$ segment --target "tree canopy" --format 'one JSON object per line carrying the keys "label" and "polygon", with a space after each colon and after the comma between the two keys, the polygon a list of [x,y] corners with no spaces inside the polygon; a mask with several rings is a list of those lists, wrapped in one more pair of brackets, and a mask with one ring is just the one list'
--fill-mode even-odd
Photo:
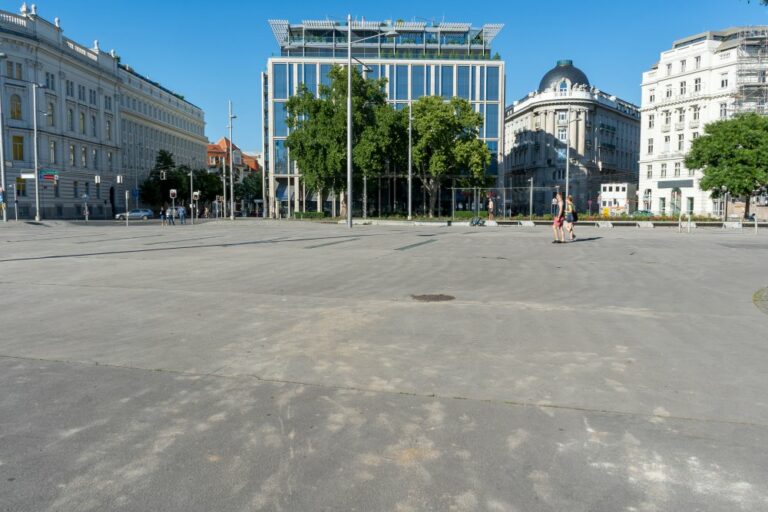
{"label": "tree canopy", "polygon": [[[286,104],[287,124],[290,132],[287,139],[287,145],[291,152],[291,157],[297,164],[308,187],[316,191],[333,189],[337,191],[346,190],[347,127],[347,69],[336,65],[329,72],[330,85],[320,85],[318,98],[302,84],[297,95],[290,98]],[[383,112],[387,107],[384,91],[386,79],[367,80],[353,67],[352,80],[353,121],[353,166],[367,175],[380,169],[383,148],[388,148],[391,144],[385,138],[388,130],[376,128],[378,120],[391,121],[389,114]]]}
{"label": "tree canopy", "polygon": [[719,197],[723,191],[746,198],[745,216],[749,215],[750,197],[768,185],[768,118],[753,113],[738,116],[732,119],[719,121],[706,125],[705,135],[695,140],[685,159],[685,165],[690,169],[702,169],[703,176],[700,182],[700,189],[711,191],[714,197]]}
{"label": "tree canopy", "polygon": [[486,144],[478,138],[480,129],[483,123],[483,116],[473,110],[471,104],[466,100],[456,97],[447,102],[443,98],[431,96],[419,98],[413,105],[413,161],[425,188],[429,195],[429,215],[433,217],[436,198],[442,178],[451,175],[462,175],[481,180],[492,158]]}
{"label": "tree canopy", "polygon": [[[176,189],[178,200],[181,204],[187,201],[190,196],[190,184],[189,173],[193,172],[194,188],[201,193],[200,201],[204,202],[213,201],[217,195],[222,194],[222,184],[220,176],[210,174],[204,169],[194,171],[184,165],[176,167],[173,154],[165,150],[159,150],[156,158],[155,165],[147,177],[140,185],[140,198],[143,203],[152,207],[159,207],[170,202],[169,193],[170,189]],[[164,173],[166,179],[161,179]]]}

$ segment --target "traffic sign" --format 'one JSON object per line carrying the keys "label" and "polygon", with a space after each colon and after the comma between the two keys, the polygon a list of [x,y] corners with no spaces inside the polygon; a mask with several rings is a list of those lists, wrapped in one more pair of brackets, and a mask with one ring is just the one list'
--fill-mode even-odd
{"label": "traffic sign", "polygon": [[175,189],[170,189],[169,196],[173,199],[177,197],[177,190]]}

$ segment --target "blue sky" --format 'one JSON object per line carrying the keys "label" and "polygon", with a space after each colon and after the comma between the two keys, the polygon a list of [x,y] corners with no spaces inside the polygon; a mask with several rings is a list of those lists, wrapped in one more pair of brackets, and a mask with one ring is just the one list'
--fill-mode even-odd
{"label": "blue sky", "polygon": [[[386,2],[293,0],[282,2],[175,0],[39,0],[38,14],[50,20],[59,16],[66,36],[88,46],[97,38],[103,50],[116,49],[123,62],[177,92],[204,109],[207,123],[206,134],[213,141],[226,134],[227,99],[232,99],[236,116],[234,142],[247,151],[260,148],[260,74],[268,57],[279,50],[266,19],[284,18],[296,23],[304,19],[344,18],[347,13],[372,20],[421,18],[430,20],[465,21],[478,25],[503,22],[506,26],[493,45],[507,63],[507,104],[536,88],[542,75],[560,59],[570,59],[587,74],[593,86],[639,104],[641,73],[652,65],[673,40],[699,32],[737,25],[768,24],[768,8],[742,0],[571,0],[484,2],[390,0]],[[18,13],[21,2],[0,2],[1,9]]]}

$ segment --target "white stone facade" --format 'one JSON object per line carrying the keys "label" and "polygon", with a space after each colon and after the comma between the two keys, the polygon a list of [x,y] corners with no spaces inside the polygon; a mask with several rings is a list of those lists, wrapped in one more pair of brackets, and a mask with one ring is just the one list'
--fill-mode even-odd
{"label": "white stone facade", "polygon": [[[34,172],[33,90],[37,90],[38,169],[59,179],[39,181],[40,211],[42,219],[82,218],[86,203],[92,219],[109,218],[125,208],[124,191],[134,187],[153,166],[157,149],[165,149],[173,153],[177,163],[203,167],[205,162],[204,114],[200,109],[122,65],[114,52],[103,52],[96,42],[89,48],[64,37],[58,18],[52,23],[38,16],[36,9],[23,7],[19,14],[0,11],[0,50],[6,57],[0,61],[0,94],[5,162],[6,204],[8,218],[32,218],[35,214],[35,184],[33,180],[20,180],[20,174]],[[123,176],[123,184],[118,184],[118,176]]]}
{"label": "white stone facade", "polygon": [[620,181],[636,183],[639,139],[640,133],[638,107],[589,85],[586,76],[568,61],[561,61],[543,79],[539,89],[506,108],[504,143],[504,186],[508,189],[507,200],[512,211],[528,213],[530,200],[530,187],[533,186],[533,211],[538,214],[549,213],[551,201],[557,190],[566,191],[566,140],[570,143],[568,176],[569,194],[573,196],[578,211],[595,210],[602,183]]}
{"label": "white stone facade", "polygon": [[702,135],[707,123],[731,117],[737,109],[741,84],[739,71],[744,62],[743,43],[745,34],[760,30],[766,31],[768,27],[738,28],[717,32],[707,32],[676,41],[671,49],[662,52],[658,63],[643,74],[642,89],[642,119],[639,200],[639,209],[648,210],[660,215],[676,215],[682,212],[705,216],[718,216],[722,214],[723,203],[720,199],[712,198],[711,193],[700,189],[701,170],[686,169],[684,159],[694,139]]}

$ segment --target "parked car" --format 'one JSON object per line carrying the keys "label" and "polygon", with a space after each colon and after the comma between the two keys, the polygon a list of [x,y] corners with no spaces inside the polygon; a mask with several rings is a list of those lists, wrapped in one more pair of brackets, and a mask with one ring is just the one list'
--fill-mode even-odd
{"label": "parked car", "polygon": [[[150,219],[154,217],[152,210],[148,209],[133,209],[128,212],[127,216],[129,220],[145,220]],[[125,212],[115,214],[115,220],[125,220],[126,216]]]}

